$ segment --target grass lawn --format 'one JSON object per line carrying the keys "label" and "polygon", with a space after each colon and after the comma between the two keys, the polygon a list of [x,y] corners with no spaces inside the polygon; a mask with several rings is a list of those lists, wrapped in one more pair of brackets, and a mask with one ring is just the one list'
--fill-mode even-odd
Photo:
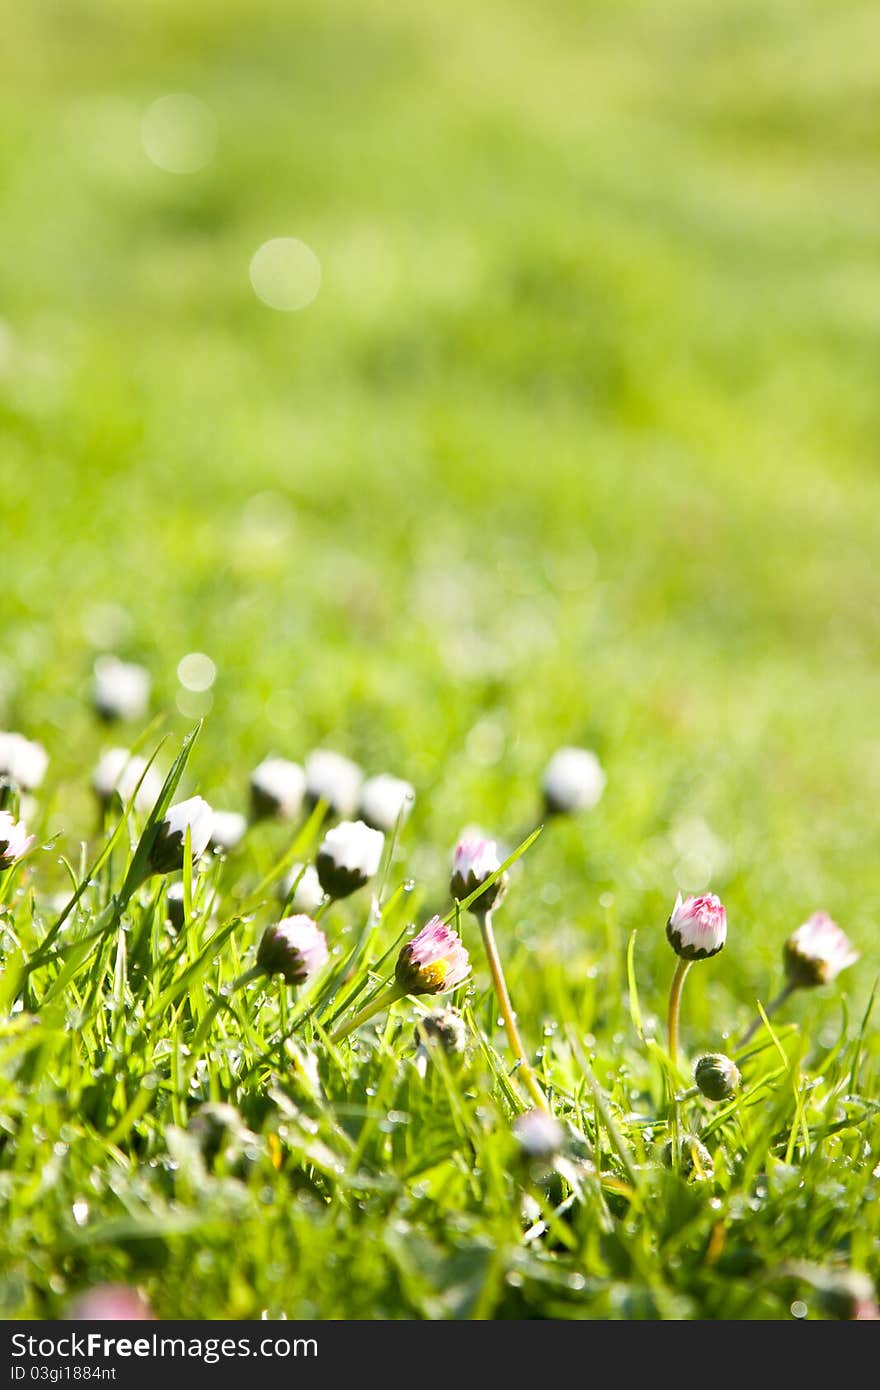
{"label": "grass lawn", "polygon": [[[0,1317],[59,1317],[79,1292],[103,1281],[136,1285],[162,1318],[823,1318],[851,1312],[847,1270],[878,1280],[879,1045],[868,1013],[876,972],[880,774],[880,432],[878,7],[867,0],[677,3],[498,0],[424,8],[396,0],[190,0],[35,2],[5,9],[0,78],[0,464],[4,638],[0,652],[0,726],[41,741],[51,758],[44,784],[21,812],[40,843],[0,883]],[[300,992],[259,978],[229,994],[279,910],[279,884],[291,860],[311,857],[323,835],[316,818],[256,824],[229,858],[205,857],[180,930],[166,924],[166,876],[120,897],[144,816],[98,818],[89,778],[103,749],[140,740],[164,775],[200,719],[176,794],[246,811],[250,770],[270,753],[298,760],[322,746],[412,782],[417,803],[373,885],[323,911],[331,964]],[[450,912],[450,853],[464,826],[479,826],[511,853],[541,818],[540,774],[556,747],[595,749],[608,783],[594,810],[551,820],[515,865],[494,925],[525,1047],[565,1135],[562,1157],[530,1163],[511,1125],[530,1102],[506,1040],[473,914],[459,919],[474,973],[453,995],[469,1029],[465,1054],[417,1053],[413,1023],[438,998],[402,1001],[334,1046],[329,1021],[388,975],[407,927]],[[662,1159],[670,1125],[665,1012],[675,960],[664,931],[677,892],[721,895],[730,925],[725,951],[690,971],[682,1008],[680,1093],[702,1052],[727,1050],[782,986],[782,942],[818,908],[839,921],[862,955],[832,986],[798,991],[740,1061],[744,1086],[730,1102],[680,1101],[680,1127],[701,1137],[715,1171],[680,1173]],[[90,705],[93,662],[106,652],[147,666],[154,682],[149,715],[108,729]],[[254,253],[275,237],[303,242],[291,293],[314,298],[297,313],[269,308]],[[216,665],[208,690],[177,672],[193,651]],[[203,105],[154,107],[179,92]]]}

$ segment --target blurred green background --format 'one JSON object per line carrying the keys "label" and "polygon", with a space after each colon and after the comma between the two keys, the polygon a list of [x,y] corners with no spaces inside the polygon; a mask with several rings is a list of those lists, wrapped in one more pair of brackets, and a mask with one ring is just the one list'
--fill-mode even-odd
{"label": "blurred green background", "polygon": [[[440,895],[449,844],[466,821],[514,836],[534,818],[539,770],[558,743],[594,746],[610,775],[604,802],[585,822],[561,825],[532,853],[508,921],[521,940],[511,978],[533,984],[522,1011],[553,1009],[533,960],[603,957],[639,925],[642,966],[665,985],[671,963],[661,928],[676,890],[711,886],[729,902],[731,947],[691,993],[690,1016],[727,1026],[773,984],[780,938],[818,906],[828,908],[870,956],[877,900],[880,391],[880,113],[876,87],[880,9],[860,0],[653,4],[454,0],[430,11],[401,0],[112,4],[105,0],[4,4],[0,88],[0,394],[4,635],[0,656],[0,724],[42,739],[52,754],[46,824],[68,847],[91,828],[86,775],[106,738],[87,706],[91,663],[102,650],[145,661],[175,737],[209,713],[194,765],[198,789],[220,804],[243,807],[248,769],[269,750],[297,757],[321,743],[414,780],[421,802],[405,837],[408,868]],[[320,292],[299,312],[277,312],[255,294],[249,272],[257,248],[274,237],[298,238],[321,263]],[[219,674],[205,698],[178,686],[176,664],[190,650],[209,653]],[[846,978],[863,995],[874,975],[868,958]],[[169,93],[197,100],[157,107]]]}

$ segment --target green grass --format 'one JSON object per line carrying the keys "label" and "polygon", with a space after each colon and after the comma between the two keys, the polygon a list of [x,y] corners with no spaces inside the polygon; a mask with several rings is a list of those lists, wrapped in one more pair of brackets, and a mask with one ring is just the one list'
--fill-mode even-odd
{"label": "green grass", "polygon": [[[198,1036],[216,993],[242,971],[276,904],[274,882],[253,894],[290,848],[292,831],[259,826],[238,855],[200,875],[191,922],[177,937],[166,930],[158,879],[136,896],[119,930],[30,973],[21,1011],[0,1024],[0,1313],[54,1317],[83,1286],[108,1278],[136,1281],[167,1316],[786,1317],[797,1299],[816,1317],[834,1311],[816,1268],[878,1271],[876,1188],[878,1044],[866,1012],[876,973],[878,742],[878,330],[876,8],[865,0],[680,5],[452,3],[429,15],[397,0],[144,4],[125,14],[103,0],[4,7],[1,84],[0,463],[4,525],[0,724],[41,739],[53,762],[29,822],[46,848],[11,878],[0,936],[6,1009],[20,986],[13,962],[36,951],[66,895],[100,849],[87,778],[102,747],[140,737],[141,727],[107,734],[88,707],[91,662],[104,649],[144,661],[153,672],[163,772],[197,718],[206,717],[180,790],[243,809],[249,769],[270,750],[298,758],[322,744],[411,779],[417,790],[352,987],[409,924],[448,910],[448,853],[463,825],[477,822],[513,847],[537,819],[539,771],[559,743],[595,747],[610,781],[590,816],[551,824],[524,857],[495,925],[522,1031],[559,1114],[579,1131],[560,1174],[538,1181],[521,1167],[510,1131],[517,1089],[472,920],[462,923],[476,973],[464,993],[473,1034],[465,1067],[414,1070],[411,1004],[334,1051],[312,1032],[322,1011],[281,1042],[298,1006],[252,984]],[[689,1059],[731,1043],[781,984],[780,943],[817,907],[831,911],[863,953],[835,987],[796,995],[767,1044],[743,1066],[746,1091],[731,1113],[688,1101],[715,1161],[712,1182],[686,1182],[664,1168],[663,1015],[673,960],[662,930],[676,891],[710,886],[725,899],[731,927],[725,952],[690,973],[681,1036]],[[150,164],[139,141],[141,114],[164,92],[192,91],[215,112],[218,152],[202,173],[175,177]],[[301,314],[273,313],[252,294],[247,266],[264,240],[299,236],[322,261],[322,291]],[[124,877],[132,823],[58,936],[64,948],[92,930]],[[242,1131],[232,1153],[205,1157],[190,1126],[204,1100],[234,1105]],[[326,914],[330,943],[345,951],[368,921],[368,892]],[[219,672],[207,697],[181,690],[175,668],[188,651],[208,651]],[[639,1186],[633,1187],[583,1069],[589,1060]],[[626,983],[632,931],[644,1042]]]}

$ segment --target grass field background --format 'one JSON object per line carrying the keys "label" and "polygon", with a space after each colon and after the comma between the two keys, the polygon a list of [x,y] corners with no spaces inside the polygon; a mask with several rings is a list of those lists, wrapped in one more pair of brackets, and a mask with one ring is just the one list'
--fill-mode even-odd
{"label": "grass field background", "polygon": [[[57,850],[74,860],[95,827],[87,777],[107,738],[87,699],[94,655],[108,649],[148,665],[171,754],[199,715],[207,718],[183,784],[218,805],[245,809],[248,770],[269,751],[299,758],[322,744],[411,779],[419,795],[391,879],[414,879],[413,916],[446,909],[448,853],[463,825],[476,822],[512,845],[537,820],[540,769],[560,743],[594,747],[609,775],[605,798],[589,817],[552,824],[522,862],[497,929],[530,1050],[568,1023],[593,1036],[602,1083],[657,1087],[626,1007],[625,947],[633,928],[642,1011],[661,1019],[673,961],[662,930],[677,889],[720,892],[731,920],[725,953],[691,973],[682,1024],[686,1051],[722,1045],[781,984],[780,942],[816,908],[827,908],[863,952],[837,988],[799,996],[790,1007],[810,1068],[857,1031],[875,979],[880,731],[878,196],[880,12],[870,3],[614,3],[453,2],[429,13],[398,0],[111,6],[108,2],[3,6],[0,88],[0,399],[4,637],[0,653],[0,725],[41,739],[53,760],[34,826],[60,839],[28,880],[40,898],[66,888]],[[669,1233],[647,1223],[611,1256],[586,1215],[572,1238],[523,1272],[502,1102],[487,1080],[484,1178],[468,1182],[459,1156],[424,1196],[408,1178],[415,1150],[432,1153],[432,1111],[449,1103],[405,1076],[401,1033],[333,1068],[324,1083],[334,1124],[348,1125],[375,1186],[291,1197],[288,1175],[173,1179],[162,1151],[164,1126],[186,1130],[186,1101],[159,1081],[137,1160],[106,1140],[113,1127],[64,1109],[75,1038],[4,1081],[10,1141],[0,1155],[8,1259],[0,1273],[0,1310],[53,1316],[84,1283],[111,1276],[142,1283],[162,1316],[293,1316],[786,1316],[791,1294],[754,1277],[794,1258],[876,1269],[869,1125],[801,1154],[808,1190],[743,1183],[739,1264],[707,1268],[707,1197],[669,1177]],[[197,95],[216,119],[216,153],[201,172],[176,176],[149,161],[141,137],[143,113],[165,92]],[[301,238],[321,261],[321,291],[302,312],[276,313],[253,294],[248,265],[269,237]],[[256,830],[237,872],[252,883],[285,847],[283,830]],[[190,651],[209,653],[218,673],[207,698],[180,688],[176,663]],[[409,1116],[406,1158],[379,1134],[388,1106]],[[492,1026],[479,942],[465,924],[476,967],[476,1014]],[[869,1102],[878,1077],[876,1046],[866,1038],[859,1087]],[[80,1229],[70,1212],[94,1172],[94,1224]],[[251,1126],[273,1126],[251,1096],[240,1104]],[[225,1222],[230,1184],[240,1188],[235,1230]],[[337,930],[357,919],[359,899],[338,911]],[[99,1068],[100,1029],[84,1051]]]}

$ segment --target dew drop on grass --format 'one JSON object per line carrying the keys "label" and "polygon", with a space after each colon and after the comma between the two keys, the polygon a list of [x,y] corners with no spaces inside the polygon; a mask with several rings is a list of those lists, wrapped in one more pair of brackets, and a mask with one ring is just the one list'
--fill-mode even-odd
{"label": "dew drop on grass", "polygon": [[77,1199],[72,1206],[72,1213],[75,1223],[80,1227],[84,1226],[88,1220],[90,1210],[88,1202],[82,1199]]}
{"label": "dew drop on grass", "polygon": [[808,1306],[803,1300],[796,1300],[790,1305],[790,1310],[793,1317],[800,1319],[806,1318],[808,1311]]}

